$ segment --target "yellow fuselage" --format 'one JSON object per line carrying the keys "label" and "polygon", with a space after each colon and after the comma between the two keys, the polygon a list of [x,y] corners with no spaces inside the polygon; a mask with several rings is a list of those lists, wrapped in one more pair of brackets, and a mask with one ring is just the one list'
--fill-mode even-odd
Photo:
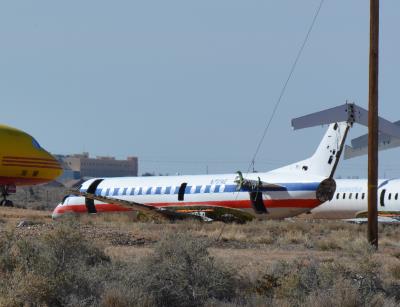
{"label": "yellow fuselage", "polygon": [[20,130],[10,127],[4,125],[0,125],[0,185],[29,185],[43,183],[51,181],[61,175],[62,169],[59,163],[52,155],[42,148],[34,138],[28,134]]}

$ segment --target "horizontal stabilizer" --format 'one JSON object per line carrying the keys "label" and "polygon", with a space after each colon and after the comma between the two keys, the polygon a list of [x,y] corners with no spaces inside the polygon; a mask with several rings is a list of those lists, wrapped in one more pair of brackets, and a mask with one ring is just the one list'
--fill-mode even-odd
{"label": "horizontal stabilizer", "polygon": [[[349,104],[345,104],[340,106],[303,116],[292,120],[292,126],[295,130],[310,127],[333,123],[336,122],[346,122],[349,124],[358,123],[368,127],[368,111],[363,108],[358,106],[354,104]],[[390,136],[395,137],[400,139],[400,126],[385,119],[379,116],[379,131]]]}
{"label": "horizontal stabilizer", "polygon": [[345,122],[352,123],[356,121],[359,122],[363,122],[367,123],[368,119],[367,111],[359,107],[354,104],[347,104],[347,103],[336,107],[313,113],[300,117],[292,119],[292,126],[295,130],[300,129],[316,126],[338,122]]}
{"label": "horizontal stabilizer", "polygon": [[[366,155],[368,152],[368,133],[356,138],[351,141],[351,146],[346,146],[344,154],[344,159],[349,159],[360,156]],[[378,148],[380,151],[398,147],[400,146],[400,138],[393,137],[387,134],[383,133],[379,133]],[[400,121],[392,123],[400,127]]]}

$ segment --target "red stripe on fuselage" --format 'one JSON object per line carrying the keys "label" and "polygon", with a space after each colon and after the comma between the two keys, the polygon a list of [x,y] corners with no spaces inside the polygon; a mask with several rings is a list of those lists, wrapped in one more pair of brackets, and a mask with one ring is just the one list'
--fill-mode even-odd
{"label": "red stripe on fuselage", "polygon": [[4,156],[3,159],[8,159],[25,160],[42,161],[50,162],[54,162],[56,161],[55,159],[45,158],[26,157],[7,156]]}
{"label": "red stripe on fuselage", "polygon": [[[250,200],[237,200],[235,201],[218,201],[196,202],[183,202],[161,203],[147,203],[147,205],[159,208],[172,207],[222,207],[234,209],[253,209]],[[316,199],[284,199],[280,200],[265,200],[264,203],[267,210],[270,208],[297,208],[312,209],[319,205],[320,201]],[[87,211],[85,204],[79,204],[77,205],[60,205],[55,208],[54,213],[57,214],[61,214],[69,212],[82,213],[86,213]],[[131,209],[115,204],[95,204],[97,212],[112,212],[133,211]]]}
{"label": "red stripe on fuselage", "polygon": [[46,162],[38,161],[30,161],[26,160],[26,161],[11,159],[3,159],[3,163],[12,163],[29,164],[47,165],[59,166],[58,165],[60,164],[56,161],[50,162],[51,161]]}
{"label": "red stripe on fuselage", "polygon": [[[81,204],[77,205],[65,205],[59,206],[55,208],[54,213],[58,214],[69,213],[71,212],[76,213],[87,213],[87,209],[85,204]],[[97,204],[95,205],[97,212],[120,212],[135,211],[132,209],[123,207],[119,205],[115,204]]]}
{"label": "red stripe on fuselage", "polygon": [[12,177],[6,177],[2,176],[1,178],[0,176],[0,185],[31,185],[43,183],[47,182],[50,180],[47,178],[40,178]]}
{"label": "red stripe on fuselage", "polygon": [[3,166],[9,166],[26,167],[35,168],[52,169],[56,169],[60,170],[63,169],[59,167],[54,165],[55,166],[46,165],[27,163],[22,164],[20,163],[3,163]]}

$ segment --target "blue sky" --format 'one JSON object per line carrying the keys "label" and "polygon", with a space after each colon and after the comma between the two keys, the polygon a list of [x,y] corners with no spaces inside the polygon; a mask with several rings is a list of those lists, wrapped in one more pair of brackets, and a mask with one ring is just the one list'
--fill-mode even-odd
{"label": "blue sky", "polygon": [[[64,154],[88,151],[93,155],[114,155],[120,159],[133,154],[139,157],[140,172],[198,174],[208,172],[233,172],[247,168],[263,130],[316,10],[320,0],[241,1],[237,0],[167,1],[60,1],[3,1],[0,5],[0,78],[1,122],[23,129],[33,135],[51,152]],[[294,132],[290,126],[291,118],[351,101],[367,107],[368,80],[369,4],[365,1],[325,0],[316,24],[257,158],[256,169],[263,171],[305,158],[313,152],[326,129],[319,127]],[[399,120],[399,93],[400,42],[399,37],[400,1],[390,0],[381,3],[380,114],[391,120]],[[380,176],[400,176],[397,149],[380,154]],[[344,176],[366,176],[366,158],[358,158],[340,164],[338,174]],[[353,137],[366,132],[366,128],[356,128],[350,133]]]}

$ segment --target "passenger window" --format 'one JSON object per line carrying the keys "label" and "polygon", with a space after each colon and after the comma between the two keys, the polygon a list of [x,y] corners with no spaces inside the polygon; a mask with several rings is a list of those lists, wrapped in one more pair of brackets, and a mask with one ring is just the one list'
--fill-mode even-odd
{"label": "passenger window", "polygon": [[336,195],[336,199],[339,199],[340,193],[337,193]]}
{"label": "passenger window", "polygon": [[357,201],[358,197],[358,193],[355,194],[355,198]]}
{"label": "passenger window", "polygon": [[352,199],[352,193],[349,193],[349,199]]}
{"label": "passenger window", "polygon": [[346,195],[346,193],[343,193],[343,199],[345,199]]}
{"label": "passenger window", "polygon": [[392,193],[389,193],[388,198],[388,200],[391,200],[391,197]]}
{"label": "passenger window", "polygon": [[396,193],[395,196],[395,200],[398,200],[398,193]]}
{"label": "passenger window", "polygon": [[365,199],[365,193],[362,193],[362,199]]}

